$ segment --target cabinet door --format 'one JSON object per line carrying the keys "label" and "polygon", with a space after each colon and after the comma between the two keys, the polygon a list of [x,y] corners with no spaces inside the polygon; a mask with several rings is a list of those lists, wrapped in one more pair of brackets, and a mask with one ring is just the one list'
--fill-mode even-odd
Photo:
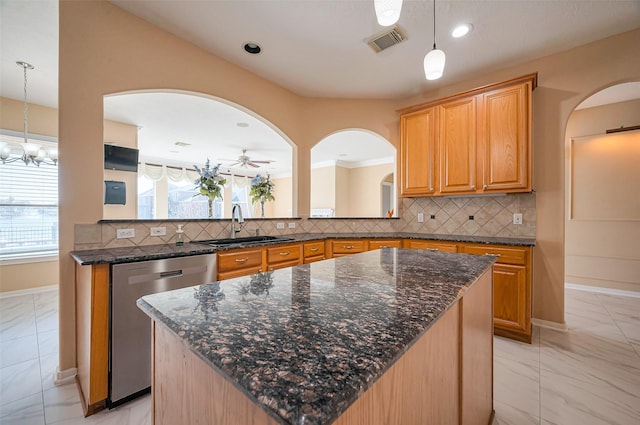
{"label": "cabinet door", "polygon": [[440,181],[440,190],[443,194],[460,193],[470,193],[476,190],[476,96],[448,102],[438,106],[438,138]]}
{"label": "cabinet door", "polygon": [[435,107],[401,116],[401,157],[400,164],[401,186],[401,195],[405,196],[434,194],[437,190],[437,184],[436,180],[437,174],[435,170],[436,164]]}
{"label": "cabinet door", "polygon": [[438,241],[424,240],[410,240],[405,240],[404,245],[405,248],[416,249],[420,249],[432,251],[448,252],[453,253],[458,253],[458,245],[455,243],[442,242]]}
{"label": "cabinet door", "polygon": [[217,280],[221,280],[258,273],[262,268],[262,247],[253,249],[225,252],[219,252],[217,255],[217,268],[218,272],[217,276]]}
{"label": "cabinet door", "polygon": [[334,258],[342,256],[347,255],[363,252],[365,251],[366,240],[362,239],[354,240],[341,239],[330,241],[330,258]]}
{"label": "cabinet door", "polygon": [[531,184],[530,101],[531,83],[527,82],[516,86],[499,89],[483,94],[480,110],[481,131],[480,136],[480,159],[482,166],[482,191],[511,191],[515,190],[530,191]]}
{"label": "cabinet door", "polygon": [[368,245],[368,250],[377,250],[377,249],[390,247],[401,248],[402,242],[400,239],[389,239],[385,240],[381,239],[379,240],[369,240]]}
{"label": "cabinet door", "polygon": [[528,311],[529,301],[528,290],[527,268],[522,266],[497,263],[493,265],[494,291],[494,325],[497,332],[498,328],[523,334],[529,334],[530,330],[530,312]]}

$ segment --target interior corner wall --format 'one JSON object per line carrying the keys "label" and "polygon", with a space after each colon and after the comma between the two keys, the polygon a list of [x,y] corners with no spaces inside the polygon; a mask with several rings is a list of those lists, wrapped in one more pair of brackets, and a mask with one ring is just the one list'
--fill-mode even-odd
{"label": "interior corner wall", "polygon": [[382,188],[381,184],[384,178],[388,175],[394,173],[395,169],[393,163],[376,165],[353,168],[349,169],[349,183],[350,189],[349,204],[350,206],[349,211],[350,217],[382,217]]}
{"label": "interior corner wall", "polygon": [[[571,207],[572,202],[593,206],[589,211],[597,210],[599,217],[587,218],[570,214],[570,208],[567,209],[565,233],[565,281],[571,283],[625,290],[640,291],[640,215],[638,211],[639,193],[637,185],[637,177],[634,185],[633,179],[609,189],[613,191],[619,190],[623,195],[618,197],[615,206],[605,202],[597,197],[592,197],[589,191],[579,193],[584,199],[575,199],[576,194],[572,195],[573,186],[578,183],[588,188],[592,188],[602,184],[603,176],[612,173],[622,175],[637,171],[637,158],[640,147],[640,130],[604,135],[607,129],[640,125],[640,99],[574,111],[568,121],[566,133],[566,204]],[[621,137],[633,137],[632,144],[636,148],[634,158],[628,158],[634,154],[627,149],[613,154],[614,163],[608,164],[609,173],[604,173],[607,165],[603,163],[608,156],[598,155],[591,160],[602,169],[590,167],[591,172],[583,176],[580,182],[573,182],[571,170],[577,165],[573,163],[572,146],[587,141],[598,143],[615,142],[606,149],[625,149],[616,145],[616,141]],[[616,155],[627,156],[626,161],[615,160]],[[625,219],[616,219],[616,215],[624,211]]]}

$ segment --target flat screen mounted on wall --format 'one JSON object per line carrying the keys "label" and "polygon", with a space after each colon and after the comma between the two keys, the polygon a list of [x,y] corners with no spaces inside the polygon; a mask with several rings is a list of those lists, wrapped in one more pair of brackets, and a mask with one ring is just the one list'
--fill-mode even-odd
{"label": "flat screen mounted on wall", "polygon": [[105,144],[104,147],[104,169],[124,171],[137,172],[139,151],[137,149]]}

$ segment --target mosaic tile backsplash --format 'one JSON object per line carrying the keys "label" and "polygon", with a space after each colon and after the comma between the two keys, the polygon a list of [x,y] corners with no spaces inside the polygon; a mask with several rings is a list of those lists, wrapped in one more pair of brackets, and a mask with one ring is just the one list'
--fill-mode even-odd
{"label": "mosaic tile backsplash", "polygon": [[[406,198],[399,200],[399,219],[350,219],[290,218],[246,220],[243,230],[236,235],[240,237],[255,235],[257,230],[260,235],[282,235],[296,233],[370,233],[401,232],[474,236],[519,237],[535,238],[536,222],[535,193],[491,196],[431,198]],[[164,221],[142,222],[138,221],[89,224],[75,224],[75,249],[80,250],[174,243],[178,224],[182,224],[186,241],[194,240],[230,238],[230,220],[174,221]],[[116,229],[134,228],[135,238],[116,239]],[[166,236],[150,236],[150,227],[166,227]],[[523,225],[513,225],[513,213],[523,213]],[[285,223],[285,229],[276,229],[277,223]],[[423,213],[424,221],[418,222],[418,213]],[[289,229],[289,223],[295,223],[295,228]]]}

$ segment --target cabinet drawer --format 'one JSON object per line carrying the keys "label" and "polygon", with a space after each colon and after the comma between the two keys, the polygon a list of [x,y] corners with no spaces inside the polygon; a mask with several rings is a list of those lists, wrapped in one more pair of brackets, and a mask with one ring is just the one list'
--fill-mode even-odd
{"label": "cabinet drawer", "polygon": [[349,254],[363,252],[365,249],[366,240],[334,240],[330,241],[331,245],[331,252],[334,254]]}
{"label": "cabinet drawer", "polygon": [[321,261],[326,259],[324,255],[318,255],[320,256],[305,257],[303,261],[304,264],[307,264],[319,261]]}
{"label": "cabinet drawer", "polygon": [[391,239],[387,240],[369,240],[368,245],[368,249],[370,250],[374,250],[386,247],[390,247],[399,248],[401,247],[401,240],[397,239]]}
{"label": "cabinet drawer", "polygon": [[293,261],[298,261],[300,257],[300,245],[284,245],[282,246],[276,246],[271,248],[267,248],[267,264],[270,265],[277,263],[285,262],[289,263]]}
{"label": "cabinet drawer", "polygon": [[218,253],[217,262],[218,260],[218,273],[221,273],[249,268],[260,267],[262,264],[262,249],[253,249],[251,250],[247,250],[231,252],[222,252]]}
{"label": "cabinet drawer", "polygon": [[498,257],[496,262],[501,263],[523,265],[527,265],[528,248],[524,247],[512,247],[489,245],[463,245],[463,252],[465,253],[479,255],[493,255]]}
{"label": "cabinet drawer", "polygon": [[442,242],[438,241],[424,240],[405,240],[405,246],[406,248],[445,252],[456,253],[458,252],[458,245],[455,243]]}
{"label": "cabinet drawer", "polygon": [[324,256],[325,250],[325,241],[319,241],[315,242],[304,243],[303,246],[304,258],[306,259],[310,257]]}
{"label": "cabinet drawer", "polygon": [[293,259],[295,260],[280,261],[282,262],[275,263],[271,263],[267,266],[268,270],[269,271],[270,271],[283,268],[296,266],[300,264],[300,263],[299,259]]}

